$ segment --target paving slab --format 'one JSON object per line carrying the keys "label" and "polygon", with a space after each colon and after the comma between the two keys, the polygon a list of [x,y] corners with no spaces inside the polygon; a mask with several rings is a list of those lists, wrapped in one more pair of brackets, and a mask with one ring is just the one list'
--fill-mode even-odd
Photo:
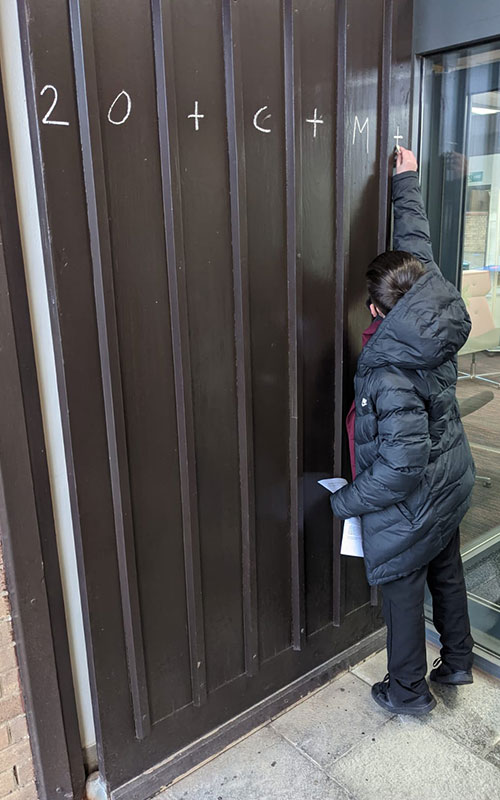
{"label": "paving slab", "polygon": [[154,800],[305,800],[353,800],[351,795],[309,759],[303,755],[269,726],[251,735],[169,788]]}
{"label": "paving slab", "polygon": [[[487,758],[494,763],[498,763],[500,756],[500,687],[499,681],[478,669],[474,669],[474,684],[460,687],[446,686],[429,682],[431,690],[437,700],[437,707],[422,721],[468,747],[473,753]],[[386,673],[386,651],[382,650],[353,668],[352,673],[370,684],[383,678]],[[439,648],[427,643],[427,659],[429,671],[434,660],[439,654]]]}
{"label": "paving slab", "polygon": [[491,800],[500,796],[500,771],[493,765],[471,753],[464,747],[432,727],[410,717],[394,717],[367,741],[363,742],[333,764],[329,772],[359,800],[424,800]]}
{"label": "paving slab", "polygon": [[[432,691],[437,700],[437,706],[425,719],[425,724],[440,730],[448,736],[468,747],[475,755],[486,756],[493,751],[500,736],[500,684],[496,679],[479,670],[474,670],[474,684],[456,687],[430,683]],[[496,755],[492,752],[492,761]]]}
{"label": "paving slab", "polygon": [[272,727],[279,733],[310,756],[327,770],[336,759],[365,737],[371,737],[388,719],[388,714],[378,707],[370,697],[370,686],[351,673],[346,673],[314,694],[306,700],[280,716],[272,722]]}

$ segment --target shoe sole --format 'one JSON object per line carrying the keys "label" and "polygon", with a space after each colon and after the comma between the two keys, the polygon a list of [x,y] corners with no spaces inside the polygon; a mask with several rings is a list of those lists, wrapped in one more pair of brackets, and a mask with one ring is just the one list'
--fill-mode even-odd
{"label": "shoe sole", "polygon": [[434,709],[437,703],[435,697],[425,706],[418,708],[411,709],[407,707],[398,707],[388,706],[381,701],[376,695],[372,693],[373,700],[382,708],[390,713],[400,715],[423,716],[427,714]]}
{"label": "shoe sole", "polygon": [[468,685],[473,683],[473,676],[461,677],[446,676],[440,677],[438,676],[434,677],[430,676],[430,678],[433,682],[448,685]]}

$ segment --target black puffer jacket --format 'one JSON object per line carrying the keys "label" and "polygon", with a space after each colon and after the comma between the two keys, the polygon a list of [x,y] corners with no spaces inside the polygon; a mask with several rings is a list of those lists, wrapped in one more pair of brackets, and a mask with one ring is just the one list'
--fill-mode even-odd
{"label": "black puffer jacket", "polygon": [[361,514],[366,572],[370,584],[385,583],[407,574],[428,563],[444,548],[469,507],[474,478],[474,465],[456,401],[457,353],[467,339],[472,324],[459,293],[442,275],[433,260],[428,224],[421,197],[417,173],[407,172],[393,178],[394,228],[394,249],[410,252],[426,265],[427,270],[385,318],[360,355],[355,380],[355,448],[357,476],[353,482],[331,496],[332,510],[341,519]]}

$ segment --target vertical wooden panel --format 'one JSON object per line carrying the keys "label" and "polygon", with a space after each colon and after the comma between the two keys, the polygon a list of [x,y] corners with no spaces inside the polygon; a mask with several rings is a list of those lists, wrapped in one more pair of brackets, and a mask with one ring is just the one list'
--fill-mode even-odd
{"label": "vertical wooden panel", "polygon": [[245,0],[239,3],[235,39],[241,55],[242,101],[244,120],[247,203],[248,260],[251,324],[252,380],[256,501],[259,646],[262,661],[289,647],[291,639],[291,550],[290,546],[288,338],[286,236],[286,195],[284,83],[281,0]]}
{"label": "vertical wooden panel", "polygon": [[[135,22],[115,35],[116,8],[108,4],[87,21],[86,44],[87,64],[95,64],[94,117],[102,117],[101,133],[104,158],[100,166],[100,180],[105,179],[111,229],[110,243],[113,275],[112,284],[120,345],[120,365],[133,505],[126,517],[130,528],[133,519],[136,533],[134,545],[137,555],[152,717],[160,718],[189,701],[193,684],[196,703],[202,700],[204,679],[202,667],[203,633],[200,629],[201,609],[193,609],[201,592],[196,590],[197,548],[191,544],[191,522],[187,511],[184,532],[186,550],[194,556],[183,560],[180,509],[179,467],[168,300],[157,133],[150,120],[155,118],[155,96],[151,31],[148,4],[134,5]],[[185,629],[186,611],[184,565],[190,613],[192,680],[185,673],[189,656]],[[176,606],[177,613],[157,614],[158,594],[161,587],[166,609]],[[114,57],[111,65],[104,65],[111,34],[114,38]],[[132,57],[143,59],[146,68],[137,72]],[[165,590],[164,569],[171,563],[172,574]],[[158,369],[150,353],[154,353],[162,367]],[[138,207],[135,195],[139,190],[142,202]],[[185,468],[184,451],[180,448],[182,468]],[[88,38],[93,37],[94,59]]]}
{"label": "vertical wooden panel", "polygon": [[[384,0],[374,0],[368,5],[361,0],[351,0],[347,4],[346,134],[347,138],[345,201],[349,216],[349,236],[346,243],[349,250],[349,260],[346,278],[348,313],[347,321],[346,366],[344,378],[347,403],[344,411],[348,408],[353,395],[353,381],[357,359],[361,344],[361,334],[370,322],[370,315],[365,306],[366,295],[365,272],[370,261],[377,255],[379,243],[379,224],[380,114],[381,73],[383,46]],[[348,557],[346,561],[345,588],[346,592],[345,614],[363,602],[369,602],[370,594],[362,561]]]}
{"label": "vertical wooden panel", "polygon": [[417,147],[418,143],[412,140],[413,118],[415,104],[408,87],[413,85],[413,76],[414,62],[411,54],[412,32],[408,25],[408,20],[413,14],[413,0],[393,0],[393,15],[391,35],[392,39],[390,79],[390,92],[388,104],[388,140],[392,147],[396,142],[394,137],[398,134],[404,137],[398,141],[405,147]]}
{"label": "vertical wooden panel", "polygon": [[233,261],[231,243],[231,221],[229,167],[228,163],[224,58],[221,0],[173,0],[167,4],[171,11],[171,37],[165,48],[171,59],[167,75],[167,93],[175,93],[177,108],[177,144],[173,155],[178,162],[181,204],[176,210],[183,232],[184,248],[183,273],[185,277],[191,371],[203,597],[207,663],[207,688],[211,691],[244,673],[246,668],[243,631],[241,518],[238,439],[238,416],[235,359]]}
{"label": "vertical wooden panel", "polygon": [[[335,230],[336,244],[335,251],[336,261],[335,284],[336,297],[335,308],[335,346],[334,455],[333,463],[335,476],[345,474],[346,454],[342,444],[345,440],[344,425],[346,407],[344,378],[345,374],[344,363],[347,338],[346,333],[346,278],[349,225],[349,216],[346,212],[344,199],[346,159],[346,95],[347,51],[347,11],[346,0],[338,0],[337,9],[337,56],[335,77],[336,81],[336,127],[335,150],[335,170],[334,177],[336,189],[335,200]],[[333,623],[337,626],[341,625],[345,604],[345,590],[344,569],[345,563],[340,554],[342,529],[340,520],[333,519],[333,578]]]}
{"label": "vertical wooden panel", "polygon": [[[103,181],[103,159],[96,92],[92,37],[89,29],[90,19],[86,18],[87,73],[85,67],[82,34],[82,21],[78,0],[69,0],[79,121],[85,185],[99,345],[113,501],[113,506],[120,579],[121,598],[129,677],[136,735],[140,740],[150,733],[149,701],[146,683],[142,629],[139,604],[137,573],[133,535],[130,492],[121,381],[119,369],[119,351],[113,288],[106,193]],[[92,131],[90,119],[89,104],[92,109],[95,122]]]}
{"label": "vertical wooden panel", "polygon": [[392,170],[392,160],[389,164],[394,141],[389,139],[389,105],[391,94],[392,55],[393,5],[393,0],[385,0],[383,8],[382,55],[379,79],[380,84],[378,114],[379,118],[378,135],[378,146],[379,164],[378,173],[379,185],[378,208],[378,240],[377,244],[379,253],[388,248],[389,191],[389,175]]}
{"label": "vertical wooden panel", "polygon": [[296,102],[295,79],[295,68],[294,18],[292,0],[283,0],[282,11],[284,68],[285,133],[286,217],[287,310],[288,346],[288,394],[289,440],[288,444],[290,513],[292,627],[292,644],[295,650],[301,649],[305,639],[303,507],[302,488],[302,425],[302,410],[300,402],[302,381],[301,354],[302,309],[301,296],[302,290],[301,261],[297,257],[297,211],[295,106]]}
{"label": "vertical wooden panel", "polygon": [[336,20],[336,4],[317,0],[301,0],[294,4],[295,95],[296,113],[296,220],[299,310],[299,404],[299,444],[303,450],[302,466],[303,527],[306,623],[307,637],[331,623],[332,617],[332,519],[328,512],[328,496],[317,480],[332,475],[334,452],[335,298],[335,173],[336,97],[335,62],[337,53]]}
{"label": "vertical wooden panel", "polygon": [[[203,610],[196,606],[197,545],[190,542],[196,535],[196,498],[191,487],[186,488],[186,475],[194,470],[180,443],[186,427],[176,413],[174,354],[162,197],[161,160],[158,141],[156,92],[151,17],[148,0],[142,0],[131,7],[127,25],[116,26],[119,3],[87,4],[93,44],[97,108],[94,114],[100,118],[103,155],[102,171],[107,195],[114,299],[120,350],[120,370],[125,421],[133,521],[149,695],[153,722],[191,701],[193,687],[197,703],[201,697],[199,686],[204,682],[201,668],[197,666],[203,647],[199,621]],[[184,484],[183,506],[181,500],[180,472],[182,467]],[[186,419],[189,438],[189,403],[186,399]],[[185,556],[185,550],[194,554],[192,564]],[[190,625],[187,621],[188,599],[190,604]],[[165,582],[165,570],[169,570],[169,580]],[[194,504],[194,524],[190,523]]]}
{"label": "vertical wooden panel", "polygon": [[[179,224],[176,229],[173,214],[174,205],[180,207],[179,197],[174,197],[171,168],[172,158],[170,132],[170,115],[174,137],[177,127],[175,91],[171,85],[171,101],[170,110],[167,100],[167,91],[165,58],[173,73],[172,61],[168,54],[172,52],[171,17],[167,15],[166,36],[162,2],[153,2],[153,15],[159,132],[165,232],[174,369],[175,393],[178,432],[184,553],[191,680],[194,704],[200,706],[207,698],[204,625],[201,586],[201,575],[194,442],[194,429],[191,387],[191,372],[188,333],[186,291],[183,273],[178,274],[177,248],[183,250],[182,228]],[[179,176],[176,175],[176,189],[179,193]],[[166,41],[170,46],[167,50]]]}
{"label": "vertical wooden panel", "polygon": [[238,439],[241,515],[243,619],[244,631],[245,663],[247,673],[252,676],[258,668],[258,634],[255,524],[254,458],[253,447],[250,329],[246,187],[243,124],[240,52],[233,39],[233,6],[231,0],[222,1],[228,151],[231,207],[231,223],[235,320],[236,374],[238,417]]}

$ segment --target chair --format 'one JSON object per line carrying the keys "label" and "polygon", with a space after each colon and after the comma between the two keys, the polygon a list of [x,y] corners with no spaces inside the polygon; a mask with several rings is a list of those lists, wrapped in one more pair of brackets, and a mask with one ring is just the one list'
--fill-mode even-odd
{"label": "chair", "polygon": [[476,380],[500,387],[500,382],[492,379],[492,376],[500,375],[500,369],[494,372],[482,373],[477,373],[476,353],[483,351],[500,352],[499,346],[500,340],[500,328],[496,327],[488,301],[486,297],[491,287],[490,272],[481,270],[468,270],[462,274],[462,292],[472,323],[471,333],[466,343],[457,355],[462,356],[471,354],[471,366],[469,372],[459,372],[458,380]]}
{"label": "chair", "polygon": [[[468,398],[465,398],[459,401],[459,405],[460,413],[462,418],[472,413],[477,411],[492,400],[494,399],[495,395],[491,390],[485,390],[474,395]],[[491,487],[491,477],[476,475],[476,482],[481,483],[486,487]]]}

